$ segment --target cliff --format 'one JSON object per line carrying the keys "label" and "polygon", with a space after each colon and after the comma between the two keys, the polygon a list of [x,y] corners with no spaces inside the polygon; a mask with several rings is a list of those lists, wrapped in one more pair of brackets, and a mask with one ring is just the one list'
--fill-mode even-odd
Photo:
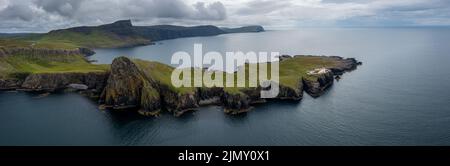
{"label": "cliff", "polygon": [[234,28],[220,28],[227,33],[242,33],[257,32],[261,32],[265,31],[263,27],[261,26],[244,26],[246,27]]}
{"label": "cliff", "polygon": [[163,40],[180,38],[187,37],[210,36],[225,34],[230,33],[236,33],[257,32],[263,32],[264,28],[260,26],[252,26],[236,28],[219,28],[215,26],[209,25],[199,26],[187,27],[183,26],[165,25],[157,25],[155,26],[135,26],[134,28],[136,33],[145,38],[154,41],[158,41]]}
{"label": "cliff", "polygon": [[316,73],[309,73],[310,77],[304,77],[302,80],[304,89],[307,93],[313,97],[317,97],[323,94],[325,90],[331,86],[334,82],[334,74],[331,70],[327,69],[318,69],[323,71]]}
{"label": "cliff", "polygon": [[68,86],[72,84],[76,84],[85,85],[89,89],[97,91],[102,91],[106,83],[109,73],[105,72],[92,72],[88,73],[47,73],[31,74],[25,78],[20,87],[20,89],[24,90],[33,91],[48,91],[50,92],[65,89],[70,87]]}
{"label": "cliff", "polygon": [[104,103],[106,107],[114,109],[120,109],[140,107],[144,110],[154,111],[158,111],[160,108],[160,97],[155,88],[153,83],[143,77],[136,65],[127,58],[123,57],[119,57],[114,60],[112,64],[111,73],[107,81],[107,84],[101,95],[101,103]]}
{"label": "cliff", "polygon": [[90,64],[80,55],[39,56],[25,55],[21,56],[8,56],[0,58],[1,67],[13,68],[7,77],[0,77],[0,90],[11,89],[16,89],[30,91],[43,91],[50,92],[69,89],[79,91],[98,98],[102,108],[109,108],[113,110],[134,110],[145,116],[154,116],[166,110],[178,117],[188,111],[194,110],[201,106],[213,104],[223,106],[225,114],[238,114],[251,110],[253,105],[278,100],[284,100],[301,101],[304,92],[314,97],[320,97],[329,87],[333,85],[335,76],[357,68],[361,63],[352,58],[345,59],[340,57],[310,56],[284,56],[282,61],[268,63],[271,65],[279,62],[280,70],[280,79],[278,83],[280,91],[277,97],[270,99],[263,99],[260,95],[261,87],[223,88],[218,87],[208,88],[204,87],[196,88],[190,87],[176,88],[172,85],[170,78],[174,68],[164,64],[136,59],[132,60],[125,57],[116,58],[110,67]]}
{"label": "cliff", "polygon": [[[83,51],[79,49],[73,50],[55,50],[23,48],[17,48],[15,49],[9,49],[5,51],[9,55],[0,56],[0,90],[4,90],[19,89],[29,91],[54,91],[67,89],[68,86],[72,84],[85,86],[87,90],[98,93],[102,91],[106,82],[106,79],[109,75],[109,65],[98,65],[90,64],[81,53]],[[76,88],[80,86],[72,86]]]}
{"label": "cliff", "polygon": [[24,80],[18,79],[6,79],[0,78],[0,90],[12,90],[19,89],[23,81]]}
{"label": "cliff", "polygon": [[169,25],[157,25],[155,26],[138,26],[134,27],[135,31],[140,35],[147,39],[154,41],[158,41],[163,40],[181,38],[186,37],[209,36],[211,36],[223,34],[226,33],[217,27],[209,25],[205,26],[199,26],[189,27]]}
{"label": "cliff", "polygon": [[101,103],[103,103],[105,107],[115,109],[135,108],[139,109],[139,113],[146,115],[152,115],[158,112],[163,108],[176,115],[180,115],[184,112],[198,107],[198,97],[196,91],[192,91],[188,90],[184,91],[175,90],[169,83],[163,81],[163,77],[170,76],[173,68],[159,63],[136,60],[134,61],[124,57],[119,57],[114,60],[111,66],[111,73],[108,79],[107,84],[102,94]]}
{"label": "cliff", "polygon": [[[111,73],[108,79],[106,87],[102,93],[101,102],[105,104],[105,107],[115,109],[125,109],[133,108],[143,115],[154,115],[158,113],[162,110],[166,110],[178,116],[187,111],[194,110],[200,106],[213,104],[224,106],[224,113],[235,114],[251,111],[252,105],[267,102],[274,100],[287,100],[300,101],[303,96],[303,91],[316,98],[321,95],[334,83],[334,76],[343,72],[353,69],[359,64],[356,60],[333,57],[295,56],[286,60],[280,64],[281,66],[280,77],[284,78],[289,77],[289,81],[281,80],[280,85],[280,93],[276,98],[268,100],[260,98],[260,92],[261,88],[198,88],[174,88],[170,82],[170,78],[173,68],[163,64],[139,60],[133,60],[123,57],[115,59],[111,68]],[[284,73],[293,70],[290,66],[291,63],[298,65],[304,63],[309,64],[305,71],[294,77]],[[328,68],[325,68],[319,72],[314,71],[326,64]],[[295,80],[292,85],[291,80]],[[312,62],[316,63],[311,66]],[[333,70],[337,71],[335,74]]]}

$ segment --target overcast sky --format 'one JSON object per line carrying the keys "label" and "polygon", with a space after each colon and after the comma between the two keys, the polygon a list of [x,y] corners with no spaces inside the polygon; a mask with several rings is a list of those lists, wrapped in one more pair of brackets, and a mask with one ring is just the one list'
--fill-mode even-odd
{"label": "overcast sky", "polygon": [[197,25],[210,24],[220,26],[262,25],[268,29],[294,29],[300,27],[324,27],[357,26],[450,26],[450,0],[216,0],[81,0],[0,0],[0,32],[44,32],[53,29],[82,25],[95,25],[112,22],[121,19],[132,19],[134,24],[139,25],[165,24],[188,25]]}

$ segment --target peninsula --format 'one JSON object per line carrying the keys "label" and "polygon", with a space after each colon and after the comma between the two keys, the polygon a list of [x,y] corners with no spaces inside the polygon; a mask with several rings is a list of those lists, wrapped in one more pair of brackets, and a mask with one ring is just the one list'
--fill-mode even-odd
{"label": "peninsula", "polygon": [[90,48],[104,48],[127,47],[150,44],[154,41],[183,37],[216,35],[229,33],[252,32],[260,32],[265,30],[259,26],[253,26],[234,29],[211,26],[184,27],[167,25],[153,26],[134,26],[127,20],[93,27],[80,27],[51,31],[45,34],[30,34],[8,37],[0,39],[0,90],[17,90],[39,92],[74,91],[87,96],[98,102],[101,109],[135,111],[143,115],[154,116],[166,111],[178,116],[205,105],[222,105],[226,114],[237,114],[249,111],[253,105],[280,100],[286,100],[301,101],[304,92],[314,97],[319,97],[333,84],[335,77],[357,68],[362,63],[352,58],[320,56],[305,56],[301,55],[291,56],[284,55],[280,57],[280,61],[270,63],[279,63],[280,69],[280,93],[275,99],[263,99],[259,96],[261,88],[223,88],[219,87],[209,88],[204,87],[196,88],[174,88],[170,81],[170,76],[174,68],[161,63],[123,57],[116,58],[111,65],[99,65],[89,63],[85,57],[95,53]]}

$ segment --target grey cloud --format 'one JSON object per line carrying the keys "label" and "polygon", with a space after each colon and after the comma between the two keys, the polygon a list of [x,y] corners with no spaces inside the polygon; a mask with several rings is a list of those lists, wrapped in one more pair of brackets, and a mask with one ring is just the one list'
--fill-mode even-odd
{"label": "grey cloud", "polygon": [[220,2],[215,2],[211,4],[208,5],[202,2],[199,2],[194,5],[196,11],[194,15],[194,18],[200,19],[215,20],[222,20],[226,19],[227,13],[226,14],[226,9],[222,3]]}
{"label": "grey cloud", "polygon": [[172,18],[182,18],[189,14],[188,6],[180,1],[176,0],[172,0],[168,1],[164,0],[139,0],[133,1],[122,2],[118,5],[123,5],[122,11],[122,15],[126,17],[135,17],[142,18],[149,17]]}
{"label": "grey cloud", "polygon": [[79,9],[80,5],[84,0],[74,0],[76,1],[70,0],[38,0],[34,3],[38,6],[36,7],[41,7],[46,11],[50,13],[53,13],[58,14],[62,16],[68,17],[72,17],[78,9]]}
{"label": "grey cloud", "polygon": [[[450,4],[450,2],[446,0],[427,0],[425,1],[417,1],[414,3],[394,3],[390,5],[382,6],[381,7],[383,11],[406,11],[404,12],[412,11],[431,10],[443,8],[448,8]],[[376,4],[376,2],[373,3]]]}
{"label": "grey cloud", "polygon": [[278,1],[268,0],[255,0],[248,2],[245,4],[242,5],[245,6],[241,8],[236,12],[242,15],[264,14],[266,14],[274,11],[292,6],[291,2],[287,1],[277,0]]}
{"label": "grey cloud", "polygon": [[222,20],[226,18],[226,10],[224,6],[221,2],[214,2],[210,4],[206,4],[202,2],[200,2],[191,5],[187,4],[180,0],[140,0],[136,1],[129,1],[123,2],[123,17],[137,17],[142,19],[147,17],[154,18],[171,18],[182,19],[205,20]]}
{"label": "grey cloud", "polygon": [[30,7],[29,4],[25,3],[14,3],[16,4],[11,4],[1,11],[0,12],[0,18],[3,20],[13,20],[32,21],[36,14]]}
{"label": "grey cloud", "polygon": [[112,22],[121,19],[131,19],[140,25],[161,24],[195,25],[204,24],[212,24],[222,26],[237,26],[253,24],[259,24],[269,27],[292,28],[300,26],[338,26],[355,24],[360,25],[377,25],[381,26],[388,25],[450,25],[450,0],[301,0],[190,0],[66,0],[0,0],[0,30],[12,30],[16,31],[27,30],[43,31],[71,26],[88,25],[95,25]]}
{"label": "grey cloud", "polygon": [[5,7],[0,4],[0,29],[4,29],[10,26],[14,26],[21,29],[27,26],[31,29],[35,26],[34,29],[43,29],[50,25],[54,25],[54,28],[60,28],[61,26],[94,25],[112,22],[121,19],[126,19],[141,20],[144,22],[151,22],[155,23],[171,21],[170,24],[175,24],[179,22],[186,22],[189,20],[200,22],[209,21],[220,21],[227,18],[227,14],[225,6],[220,2],[212,2],[206,3],[200,2],[194,3],[190,3],[180,0],[87,0],[2,0],[1,2],[7,2]]}

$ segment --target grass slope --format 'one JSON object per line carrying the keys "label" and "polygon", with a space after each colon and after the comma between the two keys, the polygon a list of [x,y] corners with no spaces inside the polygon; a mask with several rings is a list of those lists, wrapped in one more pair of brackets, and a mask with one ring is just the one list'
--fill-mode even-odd
{"label": "grass slope", "polygon": [[315,76],[308,75],[307,72],[315,69],[325,67],[325,68],[332,67],[336,65],[336,61],[332,59],[326,57],[314,56],[299,56],[283,61],[280,62],[280,84],[288,87],[295,88],[300,80],[303,78],[310,78]]}
{"label": "grass slope", "polygon": [[144,38],[136,37],[120,37],[112,33],[104,31],[98,30],[92,31],[88,33],[83,33],[66,30],[58,30],[60,31],[51,32],[47,34],[32,35],[28,36],[22,37],[0,38],[0,47],[6,47],[4,48],[13,47],[37,48],[56,49],[74,49],[82,47],[91,48],[109,48],[122,47],[141,44],[150,42]]}
{"label": "grass slope", "polygon": [[196,88],[189,87],[185,87],[177,88],[172,85],[171,78],[172,73],[174,69],[173,67],[157,62],[148,61],[137,59],[133,59],[133,61],[143,73],[147,78],[150,78],[158,82],[162,85],[164,85],[171,89],[172,91],[181,93],[185,93],[194,92]]}
{"label": "grass slope", "polygon": [[[280,83],[281,85],[295,89],[298,87],[298,83],[304,78],[311,79],[312,76],[308,75],[307,72],[314,69],[324,67],[331,67],[337,64],[335,61],[331,59],[326,57],[312,56],[298,56],[293,58],[285,60],[281,62],[272,62],[275,63],[279,63]],[[134,59],[133,61],[144,73],[146,77],[151,78],[155,80],[177,92],[183,93],[188,92],[192,92],[196,89],[192,88],[183,87],[181,88],[176,88],[172,85],[171,80],[171,75],[174,68],[167,65],[156,62],[145,61],[145,60]],[[244,89],[248,88],[249,65],[258,65],[256,64],[247,64],[246,71],[246,87],[224,87],[225,91],[232,94],[239,93]],[[218,72],[223,74],[224,83],[226,80],[226,75],[233,75],[235,79],[235,83],[236,85],[237,75],[236,73],[232,73]],[[194,80],[194,75],[192,71],[191,77],[192,76],[191,80]],[[271,68],[270,62],[268,65],[268,72]],[[270,78],[270,73],[268,73],[268,77]],[[214,74],[212,77],[214,78]]]}
{"label": "grass slope", "polygon": [[120,37],[110,32],[99,30],[94,30],[86,33],[76,32],[68,30],[61,30],[52,32],[46,34],[39,38],[38,42],[51,43],[61,43],[70,44],[77,47],[100,48],[110,48],[127,46],[144,43],[149,41],[145,39],[140,37],[134,37],[130,36],[124,37]]}
{"label": "grass slope", "polygon": [[0,47],[9,48],[13,47],[24,48],[35,48],[56,49],[67,49],[67,50],[71,49],[75,49],[79,48],[79,46],[73,43],[69,42],[46,40],[41,40],[42,36],[40,35],[31,35],[33,36],[22,37],[4,38],[0,38]]}
{"label": "grass slope", "polygon": [[16,55],[12,56],[0,57],[0,78],[13,78],[23,74],[40,73],[77,73],[100,72],[104,72],[109,70],[109,65],[99,65],[91,64],[81,55],[77,55],[43,56],[33,56],[35,57],[24,55]]}

